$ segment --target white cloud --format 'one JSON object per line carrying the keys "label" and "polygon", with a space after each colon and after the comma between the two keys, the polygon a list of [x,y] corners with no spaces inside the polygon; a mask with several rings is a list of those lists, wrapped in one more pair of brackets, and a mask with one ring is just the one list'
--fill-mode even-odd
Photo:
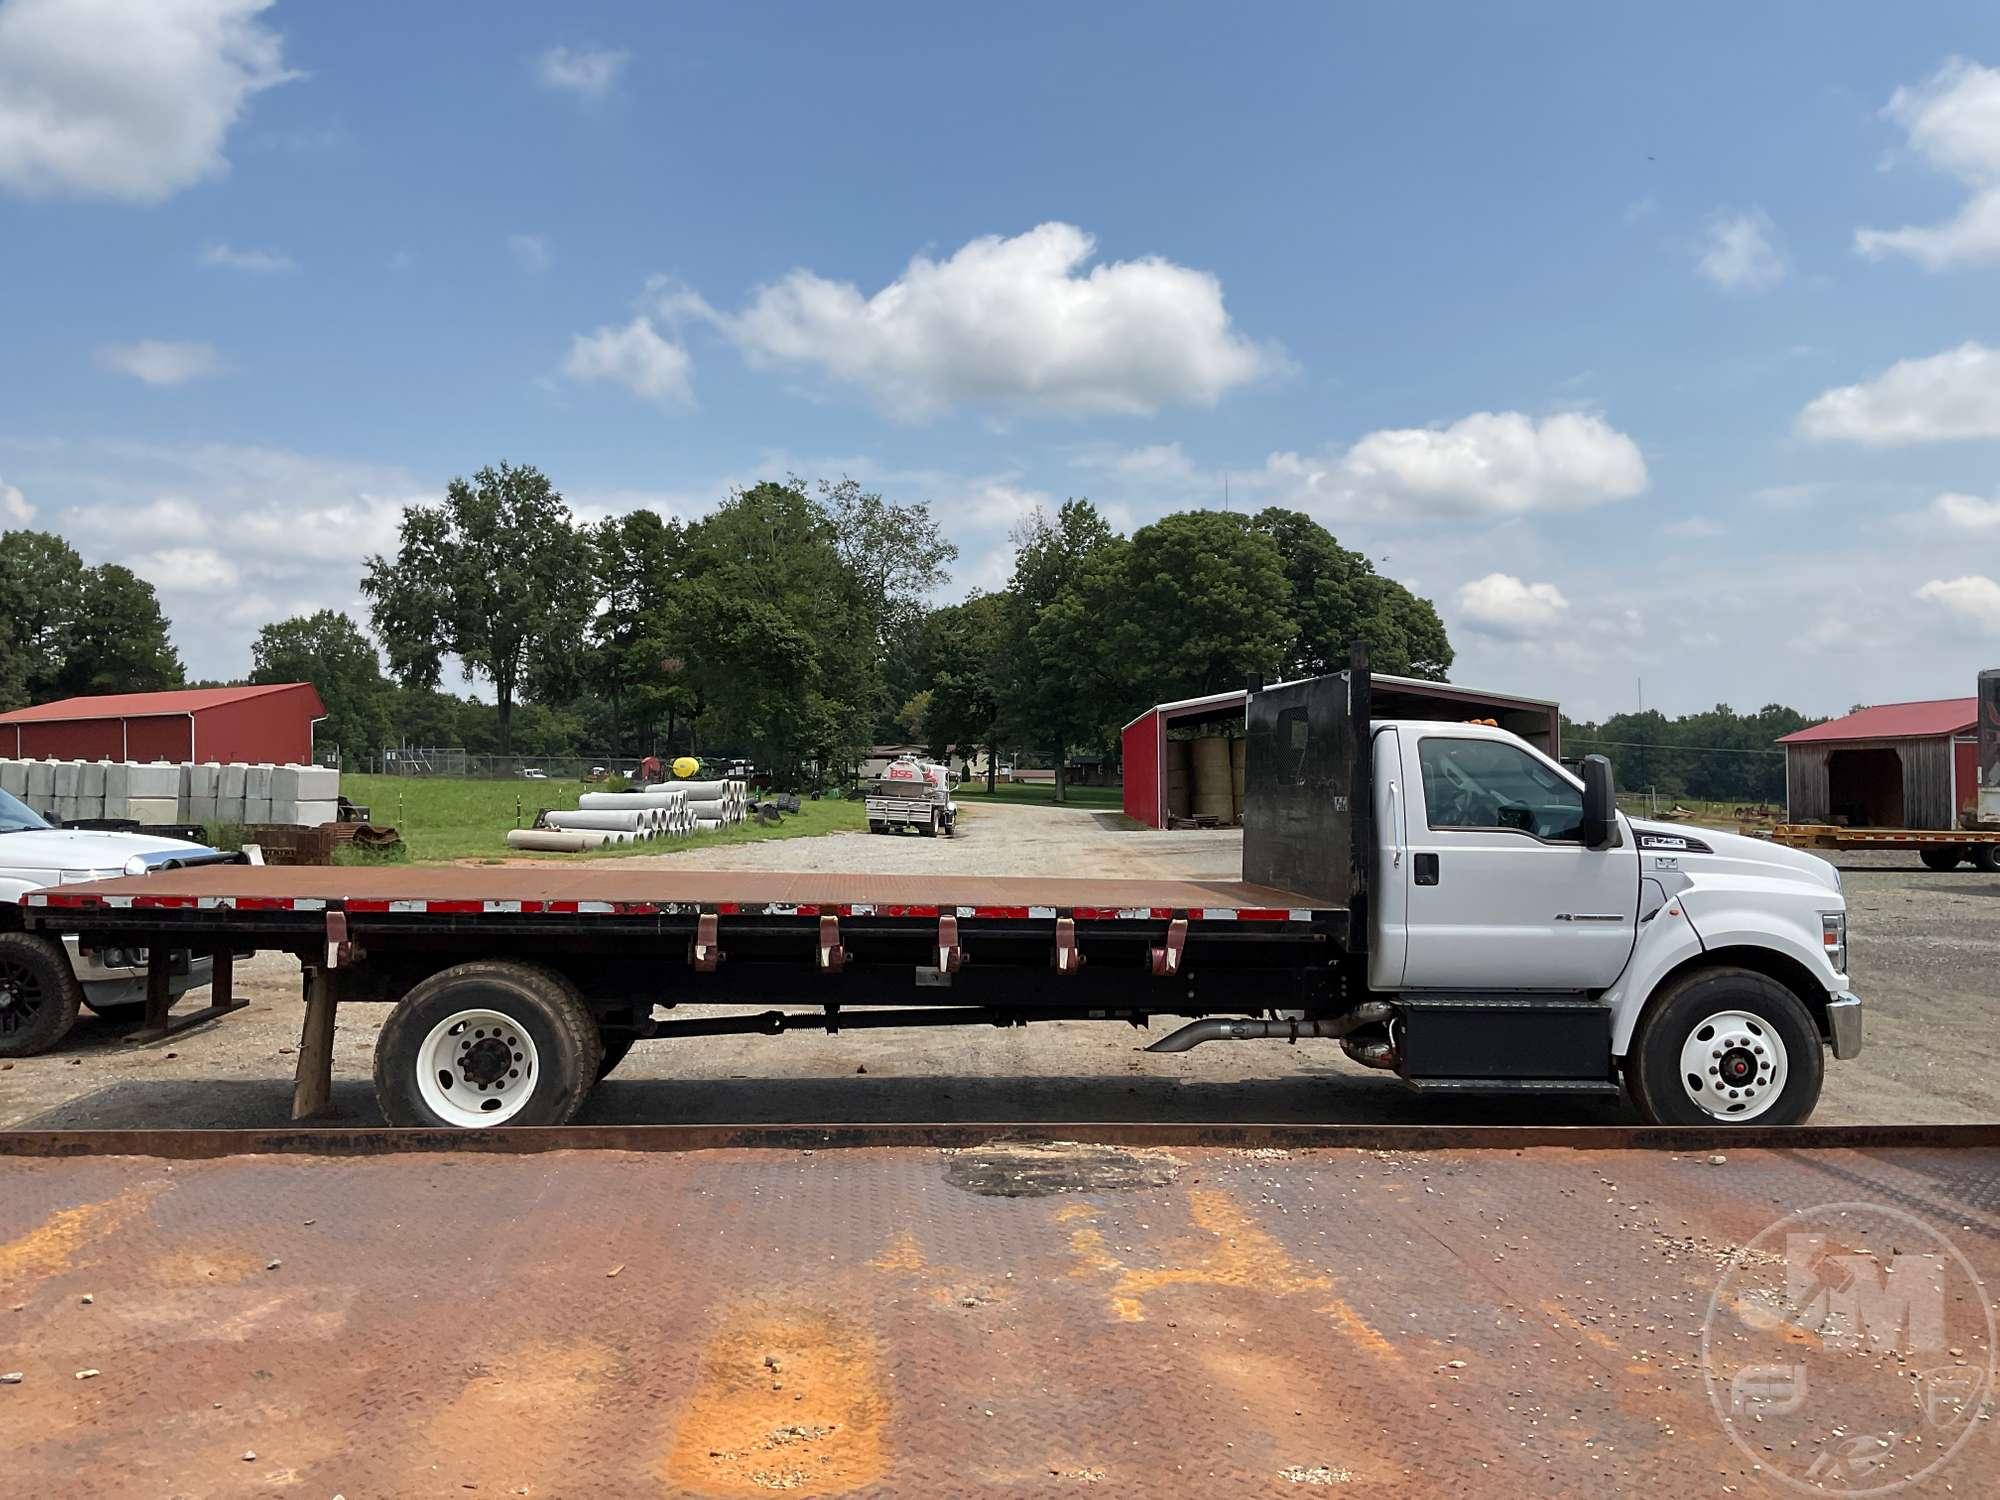
{"label": "white cloud", "polygon": [[1697,259],[1697,272],[1725,291],[1751,293],[1769,290],[1783,281],[1788,268],[1774,241],[1776,231],[1769,217],[1760,209],[1732,215],[1719,213],[1709,222],[1706,238]]}
{"label": "white cloud", "polygon": [[517,234],[509,235],[507,243],[510,253],[521,270],[531,273],[539,273],[547,270],[553,263],[552,250],[547,236],[539,234]]}
{"label": "white cloud", "polygon": [[289,256],[281,252],[261,249],[238,249],[223,243],[216,243],[207,247],[200,256],[200,263],[204,266],[237,270],[258,274],[271,274],[291,272],[296,269],[296,262]]}
{"label": "white cloud", "polygon": [[1937,579],[1926,583],[1916,590],[1915,598],[1938,605],[1961,621],[1987,631],[2000,630],[2000,583],[1982,575],[1968,575],[1949,580]]}
{"label": "white cloud", "polygon": [[1461,586],[1457,595],[1458,614],[1467,626],[1480,633],[1518,641],[1547,634],[1561,623],[1570,607],[1568,601],[1554,584],[1545,582],[1529,584],[1510,574],[1495,572]]}
{"label": "white cloud", "polygon": [[1936,169],[1961,180],[1969,194],[1955,215],[1939,224],[1885,230],[1861,228],[1855,234],[1855,249],[1868,258],[1902,254],[1933,270],[1959,265],[2000,261],[2000,71],[1962,58],[1953,58],[1922,85],[1898,88],[1882,114],[1904,128],[1910,149]]}
{"label": "white cloud", "polygon": [[1594,414],[1567,412],[1537,420],[1518,412],[1480,412],[1441,428],[1388,429],[1369,433],[1343,452],[1315,459],[1288,452],[1271,455],[1261,478],[1303,505],[1345,515],[1416,516],[1492,516],[1580,509],[1638,495],[1649,481],[1638,444]]}
{"label": "white cloud", "polygon": [[1983,532],[2000,529],[2000,498],[1986,499],[1960,493],[1948,492],[1937,497],[1931,508],[1933,514],[1948,527],[1963,531]]}
{"label": "white cloud", "polygon": [[128,565],[163,594],[190,593],[237,587],[241,580],[241,573],[235,565],[211,547],[172,547],[133,556]]}
{"label": "white cloud", "polygon": [[2000,436],[2000,352],[1970,340],[1956,348],[1927,358],[1901,360],[1873,380],[1825,391],[1802,409],[1797,426],[1804,435],[1813,439],[1854,441],[1879,446]]}
{"label": "white cloud", "polygon": [[960,404],[987,404],[1068,414],[1149,414],[1171,405],[1212,405],[1231,390],[1284,367],[1282,356],[1243,337],[1231,326],[1217,277],[1155,256],[1085,268],[1096,252],[1094,237],[1073,225],[1050,222],[1012,238],[978,237],[940,261],[917,255],[898,278],[871,295],[803,268],[758,291],[739,315],[711,315],[755,365],[814,369],[836,383],[859,388],[894,418],[921,421]]}
{"label": "white cloud", "polygon": [[624,386],[643,399],[664,403],[692,401],[692,359],[681,345],[658,334],[650,318],[639,316],[622,328],[602,327],[591,334],[575,336],[563,366],[565,374],[578,381],[608,380]]}
{"label": "white cloud", "polygon": [[587,99],[600,99],[609,93],[631,55],[625,50],[556,46],[542,53],[536,60],[537,76],[542,87],[570,92]]}
{"label": "white cloud", "polygon": [[1716,538],[1724,534],[1725,528],[1708,516],[1695,515],[1682,518],[1666,524],[1661,529],[1666,535],[1689,540],[1704,540]]}
{"label": "white cloud", "polygon": [[69,194],[151,202],[228,171],[223,142],[254,94],[298,76],[282,67],[282,39],[258,20],[269,0],[6,0],[0,4],[0,185],[27,195]]}
{"label": "white cloud", "polygon": [[32,522],[35,512],[19,488],[0,479],[0,525],[27,526]]}
{"label": "white cloud", "polygon": [[223,367],[217,351],[208,343],[143,340],[128,344],[105,346],[98,351],[99,360],[106,368],[132,376],[149,385],[172,386],[219,373]]}

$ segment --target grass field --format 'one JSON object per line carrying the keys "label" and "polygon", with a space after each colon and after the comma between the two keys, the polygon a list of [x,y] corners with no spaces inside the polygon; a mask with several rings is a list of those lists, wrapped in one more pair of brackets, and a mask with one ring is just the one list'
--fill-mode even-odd
{"label": "grass field", "polygon": [[751,822],[684,840],[608,848],[577,855],[528,855],[506,848],[505,834],[510,828],[532,826],[539,810],[575,808],[579,794],[592,788],[573,780],[469,780],[346,774],[341,789],[350,800],[369,809],[372,823],[397,827],[412,861],[430,863],[467,859],[525,857],[576,860],[670,852],[677,848],[739,843],[863,828],[866,822],[860,802],[804,802],[800,814],[786,817],[779,827],[763,827]]}
{"label": "grass field", "polygon": [[[999,783],[991,796],[986,792],[984,780],[975,778],[959,785],[953,794],[956,800],[964,803],[1003,802],[1054,805],[1053,783]],[[1065,804],[1082,807],[1118,809],[1122,807],[1122,789],[1118,787],[1072,786],[1067,791]]]}

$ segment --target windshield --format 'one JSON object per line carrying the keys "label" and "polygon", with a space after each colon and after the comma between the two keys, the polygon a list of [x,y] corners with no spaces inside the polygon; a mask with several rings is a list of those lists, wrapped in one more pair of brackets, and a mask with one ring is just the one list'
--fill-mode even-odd
{"label": "windshield", "polygon": [[0,833],[40,830],[46,830],[51,826],[40,816],[11,794],[0,790]]}

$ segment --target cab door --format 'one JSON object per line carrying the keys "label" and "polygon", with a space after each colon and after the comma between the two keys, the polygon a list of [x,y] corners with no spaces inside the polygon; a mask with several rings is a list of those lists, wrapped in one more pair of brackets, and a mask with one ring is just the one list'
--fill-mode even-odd
{"label": "cab door", "polygon": [[1409,878],[1406,823],[1406,798],[1403,786],[1403,754],[1397,728],[1381,727],[1374,733],[1374,823],[1377,845],[1369,971],[1370,988],[1391,991],[1403,986],[1408,942],[1407,911]]}
{"label": "cab door", "polygon": [[1582,787],[1556,764],[1509,737],[1479,734],[1441,723],[1435,731],[1403,725],[1407,945],[1402,988],[1596,990],[1608,988],[1624,969],[1636,939],[1640,867],[1635,842],[1621,819],[1617,846],[1593,850],[1582,845]]}

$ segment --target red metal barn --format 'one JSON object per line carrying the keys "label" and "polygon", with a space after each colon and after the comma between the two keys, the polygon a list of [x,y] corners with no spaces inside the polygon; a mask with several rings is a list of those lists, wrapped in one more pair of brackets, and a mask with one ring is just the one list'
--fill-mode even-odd
{"label": "red metal barn", "polygon": [[308,763],[313,759],[313,725],[327,713],[312,684],[296,683],[71,698],[0,714],[0,755],[22,758]]}
{"label": "red metal barn", "polygon": [[[1136,821],[1157,828],[1167,827],[1169,792],[1168,747],[1170,731],[1229,725],[1240,735],[1246,716],[1247,694],[1240,690],[1156,705],[1127,724],[1122,731],[1123,811]],[[1447,683],[1379,674],[1372,678],[1373,706],[1377,718],[1456,720],[1490,719],[1552,756],[1559,754],[1560,710],[1556,701],[1494,693]]]}
{"label": "red metal barn", "polygon": [[1970,697],[1872,706],[1779,739],[1786,752],[1788,821],[1877,828],[1950,829],[1960,826],[1961,813],[1976,806],[1978,782],[1976,740],[1977,698]]}

